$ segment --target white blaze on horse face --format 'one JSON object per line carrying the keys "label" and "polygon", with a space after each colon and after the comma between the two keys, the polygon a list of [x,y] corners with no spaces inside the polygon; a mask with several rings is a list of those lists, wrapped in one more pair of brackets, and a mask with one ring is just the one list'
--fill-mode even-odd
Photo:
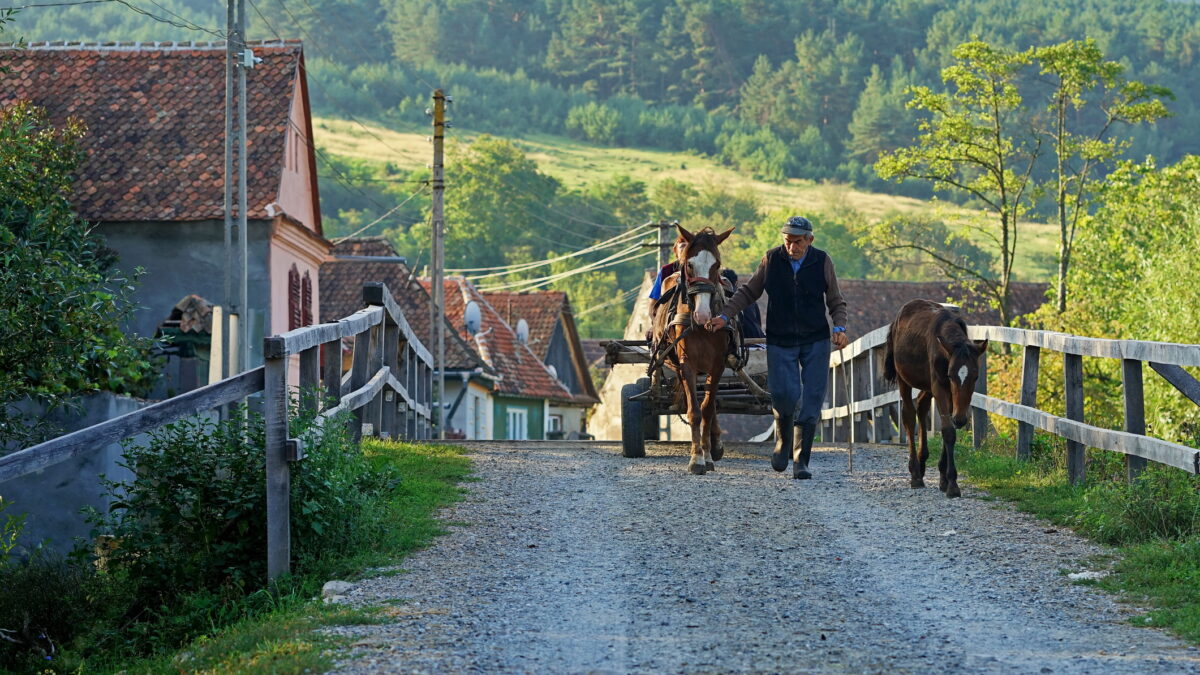
{"label": "white blaze on horse face", "polygon": [[[717,262],[716,257],[710,252],[705,250],[688,259],[687,263],[691,268],[692,278],[699,278],[708,279]],[[700,324],[706,323],[712,318],[710,293],[699,293],[695,297],[694,319]]]}
{"label": "white blaze on horse face", "polygon": [[969,373],[967,365],[962,365],[957,374],[960,381],[960,385],[964,385],[967,378]]}

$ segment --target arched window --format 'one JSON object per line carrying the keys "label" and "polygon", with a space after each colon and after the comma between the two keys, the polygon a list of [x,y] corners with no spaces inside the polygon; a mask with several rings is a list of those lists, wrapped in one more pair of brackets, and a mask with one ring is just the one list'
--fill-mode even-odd
{"label": "arched window", "polygon": [[295,264],[293,264],[288,273],[288,330],[292,330],[302,325],[301,295],[301,281],[300,274]]}
{"label": "arched window", "polygon": [[312,325],[314,322],[313,314],[312,283],[309,271],[306,270],[303,274],[301,292],[301,298],[302,326]]}

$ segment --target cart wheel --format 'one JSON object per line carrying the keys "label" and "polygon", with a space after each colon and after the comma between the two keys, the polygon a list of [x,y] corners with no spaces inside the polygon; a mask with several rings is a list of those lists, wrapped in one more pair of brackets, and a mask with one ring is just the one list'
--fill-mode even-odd
{"label": "cart wheel", "polygon": [[641,400],[630,400],[631,397],[649,390],[649,378],[643,378],[633,383],[624,385],[621,390],[621,408],[622,452],[623,456],[629,458],[639,458],[645,456],[645,419],[647,415],[647,404]]}

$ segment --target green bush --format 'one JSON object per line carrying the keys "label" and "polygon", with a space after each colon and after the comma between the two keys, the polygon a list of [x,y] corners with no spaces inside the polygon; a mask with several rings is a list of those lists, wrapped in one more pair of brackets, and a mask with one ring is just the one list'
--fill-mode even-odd
{"label": "green bush", "polygon": [[616,140],[616,133],[620,117],[619,112],[608,106],[594,102],[590,102],[584,105],[571,108],[566,116],[565,127],[571,137],[581,138],[597,144],[610,145]]}
{"label": "green bush", "polygon": [[1103,542],[1116,545],[1134,544],[1159,539],[1183,539],[1200,534],[1200,495],[1196,479],[1176,469],[1168,467],[1150,467],[1132,484],[1117,482],[1103,482],[1088,489],[1085,495],[1085,507],[1079,516],[1080,526],[1092,536]]}

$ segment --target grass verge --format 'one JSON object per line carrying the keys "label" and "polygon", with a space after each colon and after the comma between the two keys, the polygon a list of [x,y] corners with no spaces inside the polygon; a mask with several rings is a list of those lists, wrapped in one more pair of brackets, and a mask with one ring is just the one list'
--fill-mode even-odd
{"label": "grass verge", "polygon": [[368,463],[399,479],[371,507],[369,516],[382,522],[368,548],[324,556],[305,573],[283,578],[273,587],[243,597],[229,598],[215,611],[198,606],[212,604],[212,595],[185,597],[179,607],[164,607],[151,628],[173,622],[195,624],[199,615],[204,628],[187,632],[191,637],[184,645],[167,645],[148,656],[134,657],[119,645],[128,639],[128,628],[115,621],[100,628],[92,638],[62,651],[48,667],[29,672],[153,673],[172,672],[201,673],[284,673],[323,672],[333,665],[331,650],[346,642],[317,631],[324,626],[368,624],[384,620],[384,612],[325,605],[318,596],[324,582],[334,578],[355,580],[377,566],[394,565],[408,553],[424,547],[446,531],[435,517],[438,509],[460,500],[465,492],[461,485],[472,468],[463,448],[444,445],[396,443],[365,439],[361,448]]}
{"label": "grass verge", "polygon": [[[1169,467],[1151,467],[1132,485],[1118,480],[1094,480],[1084,487],[1068,484],[1061,451],[1052,441],[1040,439],[1027,462],[1012,457],[1013,439],[1003,437],[990,439],[980,451],[973,451],[968,444],[956,446],[956,464],[962,480],[1014,504],[1016,508],[1116,548],[1109,575],[1094,583],[1126,600],[1148,609],[1130,619],[1135,625],[1164,627],[1187,640],[1200,645],[1200,485],[1196,478]],[[1113,461],[1112,454],[1089,450],[1089,469]],[[941,455],[940,439],[930,438],[931,466]],[[1095,472],[1112,476],[1112,470]]]}

